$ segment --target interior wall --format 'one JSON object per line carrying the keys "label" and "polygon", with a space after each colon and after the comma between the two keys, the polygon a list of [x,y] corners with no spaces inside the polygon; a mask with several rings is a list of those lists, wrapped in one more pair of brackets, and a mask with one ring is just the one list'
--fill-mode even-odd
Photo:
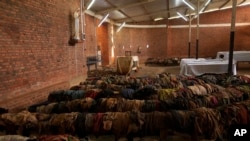
{"label": "interior wall", "polygon": [[3,1],[0,1],[0,70],[0,107],[2,107],[10,109],[19,108],[46,100],[48,93],[57,89],[67,89],[72,85],[84,80],[87,74],[86,59],[87,54],[94,54],[95,52],[96,43],[94,18],[90,16],[86,15],[86,24],[85,29],[86,37],[86,41],[73,45],[69,45],[69,40],[72,35],[73,21],[72,13],[80,7],[80,0],[67,0],[62,1],[54,0],[36,0],[28,1],[7,0]]}
{"label": "interior wall", "polygon": [[97,34],[97,47],[99,47],[101,52],[101,55],[102,65],[107,66],[105,65],[109,65],[109,58],[110,54],[109,45],[108,39],[109,41],[108,23],[103,23],[101,26],[96,28]]}
{"label": "interior wall", "polygon": [[114,45],[115,47],[114,52],[115,56],[123,56],[125,55],[125,51],[131,51],[131,55],[135,55],[140,57],[140,63],[143,63],[149,57],[166,57],[167,53],[166,47],[167,45],[166,36],[167,38],[167,29],[157,28],[128,28],[124,27],[119,31],[121,32],[115,32],[114,35]]}
{"label": "interior wall", "polygon": [[[225,10],[221,10],[217,12],[207,13],[200,15],[199,41],[199,57],[215,57],[218,51],[225,51],[229,50],[230,42],[231,21],[231,17],[232,13],[231,9],[227,9]],[[168,56],[177,57],[175,56],[182,57],[188,57],[188,52],[189,22],[185,22],[181,19],[177,19],[179,20],[174,20],[170,21],[170,27],[169,31],[171,32],[167,40],[169,41],[168,46]],[[248,38],[250,33],[250,18],[247,16],[250,11],[250,6],[246,6],[242,7],[237,7],[236,18],[235,41],[234,50],[250,50],[249,46],[250,42]],[[197,22],[195,18],[192,22],[191,35],[191,57],[195,57],[196,42],[197,36]],[[183,25],[186,27],[178,28],[173,25]]]}
{"label": "interior wall", "polygon": [[[125,54],[125,51],[132,51],[132,55],[138,55],[140,58],[140,62],[143,63],[147,58],[152,57],[159,57],[163,58],[172,57],[179,57],[181,58],[188,57],[189,28],[189,23],[181,19],[174,20],[169,20],[168,28],[128,28],[124,27],[121,31],[115,34],[115,55],[119,56]],[[215,57],[218,51],[224,51],[229,49],[230,34],[231,24],[231,9],[226,9],[215,12],[205,13],[200,15],[199,42],[199,57]],[[249,38],[250,30],[250,19],[248,15],[250,11],[250,6],[244,6],[240,7],[237,7],[236,19],[235,44],[234,50],[249,50],[249,46],[250,42]],[[191,23],[192,24],[191,33],[191,57],[195,57],[196,44],[197,36],[197,22],[195,18]],[[141,53],[137,53],[138,46],[142,47]],[[145,48],[148,43],[149,48]]]}
{"label": "interior wall", "polygon": [[[86,34],[84,43],[85,49],[85,53],[83,54],[87,57],[88,56],[93,56],[97,55],[97,30],[96,32],[98,22],[99,20],[94,17],[87,14],[85,14],[85,34]],[[86,64],[85,61],[84,63]]]}
{"label": "interior wall", "polygon": [[[96,55],[98,47],[96,26],[99,21],[92,16],[85,15],[84,34],[85,32],[85,41],[73,45],[69,45],[69,40],[72,35],[72,26],[73,22],[72,13],[79,8],[80,0],[69,0],[65,1],[49,0],[51,1],[43,0],[21,1],[7,0],[9,1],[0,1],[0,93],[1,97],[0,102],[0,107],[4,107],[10,109],[23,107],[34,103],[38,103],[45,100],[50,92],[57,89],[67,89],[72,85],[77,84],[85,78],[87,74],[86,57]],[[125,51],[131,51],[133,55],[139,55],[141,64],[149,57],[185,57],[187,53],[188,35],[188,28],[173,28],[172,25],[187,25],[189,24],[180,19],[178,20],[171,20],[169,28],[129,28],[125,27],[119,32],[115,32],[118,27],[108,24],[103,30],[102,42],[106,45],[105,36],[107,36],[108,44],[107,46],[109,58],[113,47],[115,56],[120,56],[125,55]],[[200,57],[204,57],[215,56],[217,51],[228,50],[229,46],[230,26],[219,26],[213,27],[202,27],[200,30]],[[250,6],[238,7],[236,19],[237,23],[245,23],[245,26],[237,26],[235,34],[235,50],[249,50],[250,43],[249,39],[250,35],[250,17],[249,19]],[[201,16],[200,24],[222,24],[231,22],[231,10],[229,9],[213,13],[208,13]],[[195,39],[195,28],[192,28],[192,54],[194,57]],[[112,28],[114,28],[113,36],[111,34]],[[115,38],[111,42],[111,36]],[[191,24],[195,24],[195,19]],[[80,24],[80,31],[82,26]]]}

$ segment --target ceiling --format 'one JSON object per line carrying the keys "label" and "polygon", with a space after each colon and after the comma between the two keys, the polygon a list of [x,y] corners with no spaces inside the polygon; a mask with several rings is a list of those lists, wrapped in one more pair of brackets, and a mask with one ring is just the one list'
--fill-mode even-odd
{"label": "ceiling", "polygon": [[[189,15],[189,13],[194,16],[197,10],[193,10],[184,3],[183,0],[95,0],[93,4],[90,9],[86,9],[89,4],[92,0],[84,0],[85,12],[90,12],[95,15],[103,17],[109,13],[108,19],[115,23],[133,23],[153,21],[157,18],[170,19],[178,18],[182,17],[177,14],[178,12],[185,16]],[[201,12],[201,14],[207,12],[214,12],[218,10],[224,10],[222,9],[232,8],[232,0],[211,0],[209,4],[206,6],[203,5],[209,0],[195,0],[185,0],[197,7],[199,2],[199,9],[204,8]],[[250,5],[250,0],[237,0],[237,6]]]}

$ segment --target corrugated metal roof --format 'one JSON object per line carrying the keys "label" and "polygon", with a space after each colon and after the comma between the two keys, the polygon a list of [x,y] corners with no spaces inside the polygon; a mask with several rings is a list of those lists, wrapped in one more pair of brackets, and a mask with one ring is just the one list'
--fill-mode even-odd
{"label": "corrugated metal roof", "polygon": [[[164,19],[169,18],[167,19],[180,18],[177,14],[178,11],[184,15],[188,15],[190,13],[194,15],[197,13],[196,10],[193,10],[186,5],[182,0],[96,0],[92,6],[89,10],[96,15],[104,16],[109,13],[109,17],[108,18],[112,21],[116,23],[120,23],[124,22],[129,23],[141,22],[152,21],[156,18],[161,17]],[[215,12],[216,10],[220,10],[232,7],[232,0],[211,0],[209,4],[205,7],[201,14],[205,12]],[[194,0],[185,0],[197,7],[199,2],[200,10],[202,7],[208,0]],[[242,5],[246,5],[250,4],[250,0],[237,0],[237,4],[238,6]],[[89,3],[92,0],[84,0],[85,4]],[[85,8],[88,5],[84,5]]]}

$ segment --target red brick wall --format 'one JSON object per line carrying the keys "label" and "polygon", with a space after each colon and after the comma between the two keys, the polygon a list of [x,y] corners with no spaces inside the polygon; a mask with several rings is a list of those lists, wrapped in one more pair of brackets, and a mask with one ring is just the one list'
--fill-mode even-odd
{"label": "red brick wall", "polygon": [[[214,13],[209,13],[201,14],[200,17],[199,41],[199,57],[216,57],[216,52],[221,51],[229,50],[230,37],[231,25],[231,18],[232,12],[230,8],[226,10],[222,10]],[[236,18],[236,23],[248,23],[248,26],[236,26],[235,35],[235,41],[234,50],[250,50],[250,42],[248,38],[250,37],[250,18],[247,16],[250,11],[249,5],[244,7],[237,7]],[[169,43],[168,44],[168,56],[177,57],[188,57],[188,27],[184,28],[169,28],[170,33],[168,39]],[[191,56],[195,58],[196,38],[197,31],[196,28],[196,23],[197,23],[196,19],[192,21],[193,29],[192,27],[191,52]],[[170,25],[188,25],[189,23],[181,19],[177,19],[179,20],[174,20],[170,21]],[[221,26],[217,24],[229,24],[229,26]],[[211,27],[211,25],[215,25],[215,27]]]}
{"label": "red brick wall", "polygon": [[[80,0],[14,0],[0,1],[0,84],[0,106],[11,108],[26,106],[44,100],[51,90],[67,88],[70,86],[72,81],[77,80],[76,83],[86,76],[87,67],[86,66],[86,56],[96,55],[98,42],[100,42],[110,57],[111,54],[111,24],[103,24],[104,28],[96,29],[99,20],[89,15],[85,15],[85,26],[86,40],[73,46],[68,44],[71,35],[72,25],[72,12],[79,8]],[[115,32],[118,27],[114,26],[114,52],[116,56],[124,55],[126,51],[132,51],[132,55],[139,55],[141,64],[149,57],[187,57],[188,32],[188,28],[130,28],[124,27],[119,33]],[[226,27],[202,27],[200,30],[200,57],[204,57],[215,56],[216,52],[222,50],[229,50],[230,25]],[[250,25],[246,26],[237,26],[235,34],[235,50],[249,50],[250,43],[249,39],[250,35]],[[223,10],[218,12],[201,15],[201,24],[230,23],[231,14],[231,10]],[[250,10],[249,6],[245,7],[238,7],[236,19],[237,23],[250,23],[249,14]],[[196,36],[195,28],[192,28],[192,56],[194,56],[194,52]],[[181,19],[170,21],[170,25],[189,25]],[[138,47],[141,47],[141,53],[137,53]],[[191,22],[195,25],[196,21]]]}
{"label": "red brick wall", "polygon": [[[169,20],[169,28],[123,28],[119,33],[115,33],[115,56],[124,55],[125,50],[133,51],[132,52],[133,55],[139,55],[141,64],[148,57],[188,57],[188,45],[189,29],[188,27],[189,23],[181,19],[175,20]],[[199,31],[199,57],[215,57],[217,51],[229,50],[231,15],[231,9],[226,10],[222,10],[214,13],[205,13],[200,16],[200,23],[201,25]],[[237,11],[236,20],[237,23],[248,23],[248,26],[236,26],[235,37],[235,50],[250,50],[250,39],[249,41],[250,28],[249,24],[250,22],[250,18],[248,17],[250,10],[250,6],[243,7],[237,7]],[[192,22],[193,27],[191,33],[191,57],[195,57],[196,39],[196,18]],[[138,54],[137,51],[138,46],[142,46],[142,53]],[[181,28],[174,28],[175,25],[183,25],[187,27]],[[229,26],[221,26],[216,24],[229,24]],[[147,49],[145,44],[149,44],[150,47]],[[215,27],[210,26],[215,24]]]}
{"label": "red brick wall", "polygon": [[[125,51],[131,51],[132,55],[136,55],[140,57],[140,62],[142,63],[149,57],[165,57],[167,53],[166,47],[167,45],[167,41],[166,39],[167,35],[166,33],[167,29],[165,28],[129,28],[123,27],[120,32],[116,32],[114,33],[115,51],[115,56],[118,56],[125,55]],[[139,47],[141,48],[141,52],[139,53],[137,52]],[[148,49],[147,45],[149,45]]]}
{"label": "red brick wall", "polygon": [[104,23],[99,27],[97,29],[97,43],[100,48],[101,52],[102,65],[109,65],[109,61],[110,63],[109,59],[110,53],[111,53],[109,49],[109,45],[108,41],[109,37],[108,27],[108,23]]}
{"label": "red brick wall", "polygon": [[85,15],[85,20],[86,24],[85,29],[86,36],[85,45],[86,49],[85,47],[85,54],[83,55],[89,56],[93,56],[97,54],[97,34],[96,36],[97,19],[92,16],[90,16],[86,14]]}
{"label": "red brick wall", "polygon": [[87,53],[92,54],[95,42],[94,21],[94,17],[86,16],[86,42],[78,43],[74,46],[70,46],[68,43],[71,35],[72,25],[72,14],[76,9],[80,7],[80,0],[24,0],[7,0],[5,1],[0,1],[0,73],[0,106],[8,108],[14,108],[29,105],[44,100],[50,91],[57,89],[65,89],[69,87],[71,81],[77,78],[86,76],[86,67],[84,67]]}

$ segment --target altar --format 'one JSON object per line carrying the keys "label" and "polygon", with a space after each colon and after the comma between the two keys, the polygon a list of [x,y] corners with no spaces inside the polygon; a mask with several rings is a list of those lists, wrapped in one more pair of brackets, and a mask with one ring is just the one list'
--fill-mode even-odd
{"label": "altar", "polygon": [[[186,59],[182,59],[180,65],[180,74],[186,75],[189,76],[198,76],[207,73],[211,73],[220,74],[227,73],[228,71],[228,60],[222,59],[213,59],[197,58],[199,59],[191,58],[184,58]],[[236,65],[236,61],[233,61],[233,66],[232,71],[235,76],[237,74]]]}

